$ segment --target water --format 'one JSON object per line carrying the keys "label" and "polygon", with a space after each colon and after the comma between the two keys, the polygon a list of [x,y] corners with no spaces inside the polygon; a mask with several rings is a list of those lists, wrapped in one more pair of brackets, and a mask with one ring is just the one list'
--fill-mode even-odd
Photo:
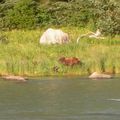
{"label": "water", "polygon": [[120,78],[116,78],[107,80],[93,80],[77,77],[57,78],[53,78],[47,77],[49,78],[39,78],[39,80],[33,79],[35,80],[30,80],[26,83],[20,83],[13,81],[6,81],[0,80],[0,120],[120,120]]}

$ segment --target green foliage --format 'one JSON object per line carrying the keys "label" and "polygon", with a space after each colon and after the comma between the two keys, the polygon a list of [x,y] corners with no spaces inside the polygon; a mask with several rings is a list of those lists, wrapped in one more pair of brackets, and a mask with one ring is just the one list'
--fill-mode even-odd
{"label": "green foliage", "polygon": [[7,1],[8,2],[5,1],[3,2],[1,2],[0,5],[0,29],[2,29],[6,27],[6,25],[5,27],[6,21],[4,19],[6,16],[6,12],[10,10],[8,9],[11,9],[13,7],[14,3],[15,2],[11,2]]}
{"label": "green foliage", "polygon": [[[118,0],[51,0],[45,1],[41,0],[2,0],[0,3],[0,28],[3,29],[5,28],[10,29],[27,28],[31,29],[40,27],[41,26],[72,26],[83,27],[90,26],[90,28],[95,29],[99,28],[104,33],[108,35],[112,35],[113,36],[117,34],[120,34],[120,4]],[[42,4],[42,1],[45,3],[46,4]]]}
{"label": "green foliage", "polygon": [[37,21],[38,23],[37,22],[38,26],[49,26],[47,25],[51,24],[52,18],[50,14],[48,14],[48,12],[45,8],[44,6],[39,6],[37,10],[37,13],[36,18],[39,20]]}
{"label": "green foliage", "polygon": [[12,28],[22,28],[35,27],[36,21],[37,23],[37,18],[35,17],[36,15],[36,7],[37,5],[34,1],[30,0],[22,0],[18,2],[14,5],[12,9],[10,9],[6,12],[6,16],[4,18],[6,25],[5,23],[5,27]]}
{"label": "green foliage", "polygon": [[97,3],[95,4],[96,12],[94,12],[94,19],[96,19],[96,23],[97,27],[101,29],[102,31],[103,32],[108,35],[112,35],[113,36],[117,34],[120,34],[120,4],[116,2],[114,2],[110,0],[103,0],[99,3]]}
{"label": "green foliage", "polygon": [[[88,6],[84,4],[86,2],[71,2],[67,3],[63,2],[56,2],[58,3],[53,3],[49,5],[48,6],[48,12],[52,18],[52,23],[55,25],[60,25],[69,26],[67,25],[72,26],[70,25],[75,26],[85,27],[85,26],[89,21],[90,16],[90,12],[88,8],[90,6],[86,7]],[[89,5],[91,5],[90,3]]]}

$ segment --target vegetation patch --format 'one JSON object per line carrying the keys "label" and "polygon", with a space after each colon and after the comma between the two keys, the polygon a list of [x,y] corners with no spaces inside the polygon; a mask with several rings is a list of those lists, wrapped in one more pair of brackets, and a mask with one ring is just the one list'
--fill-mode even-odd
{"label": "vegetation patch", "polygon": [[[39,42],[40,37],[45,29],[31,30],[14,30],[6,32],[2,32],[7,36],[9,42],[6,44],[0,44],[0,74],[4,74],[25,75],[30,76],[49,75],[81,75],[87,75],[95,71],[114,73],[120,73],[120,61],[119,63],[120,55],[120,38],[119,36],[113,37],[115,38],[107,37],[102,40],[86,38],[80,39],[79,43],[77,45],[76,41],[79,34],[86,33],[88,32],[88,29],[70,28],[66,27],[61,29],[66,32],[69,33],[71,39],[70,43],[62,45],[41,45]],[[67,66],[64,65],[59,62],[59,58],[64,56],[65,57],[75,57],[81,60],[83,65]],[[52,68],[56,67],[58,70],[56,71]]]}
{"label": "vegetation patch", "polygon": [[32,29],[40,27],[61,26],[66,26],[80,27],[80,28],[89,26],[89,28],[94,30],[98,28],[105,34],[108,35],[115,36],[116,34],[120,34],[120,22],[119,24],[120,18],[120,6],[119,1],[115,0],[70,0],[65,2],[64,0],[59,0],[48,2],[44,4],[39,0],[3,0],[1,1],[0,2],[0,27],[2,30],[21,29]]}

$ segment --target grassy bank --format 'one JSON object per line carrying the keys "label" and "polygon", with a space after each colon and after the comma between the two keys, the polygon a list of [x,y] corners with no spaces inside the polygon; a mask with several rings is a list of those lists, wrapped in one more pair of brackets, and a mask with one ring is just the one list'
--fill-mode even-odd
{"label": "grassy bank", "polygon": [[[105,72],[116,73],[120,73],[120,39],[119,35],[114,38],[106,37],[106,39],[102,40],[91,39],[85,38],[80,40],[80,41],[77,45],[76,41],[77,37],[81,34],[89,32],[89,30],[87,29],[71,28],[60,28],[64,31],[69,33],[71,40],[72,41],[68,44],[62,45],[40,45],[39,43],[39,39],[41,35],[45,29],[35,30],[16,30],[5,32],[1,32],[0,35],[4,37],[0,41],[0,74],[3,75],[7,74],[24,75],[30,76],[49,75],[87,75],[95,71]],[[83,65],[73,66],[75,67],[69,67],[62,65],[58,62],[58,59],[63,56],[70,57],[76,57],[80,59],[83,63]],[[59,67],[59,72],[54,72],[53,69],[54,65]]]}

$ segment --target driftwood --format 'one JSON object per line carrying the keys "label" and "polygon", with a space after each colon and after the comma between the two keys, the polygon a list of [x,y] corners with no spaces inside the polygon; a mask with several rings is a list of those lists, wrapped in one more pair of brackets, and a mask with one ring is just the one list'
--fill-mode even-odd
{"label": "driftwood", "polygon": [[95,32],[90,32],[86,34],[80,35],[77,39],[77,43],[78,43],[80,39],[85,37],[98,39],[103,39],[105,38],[101,36],[101,33],[99,29],[94,33]]}

